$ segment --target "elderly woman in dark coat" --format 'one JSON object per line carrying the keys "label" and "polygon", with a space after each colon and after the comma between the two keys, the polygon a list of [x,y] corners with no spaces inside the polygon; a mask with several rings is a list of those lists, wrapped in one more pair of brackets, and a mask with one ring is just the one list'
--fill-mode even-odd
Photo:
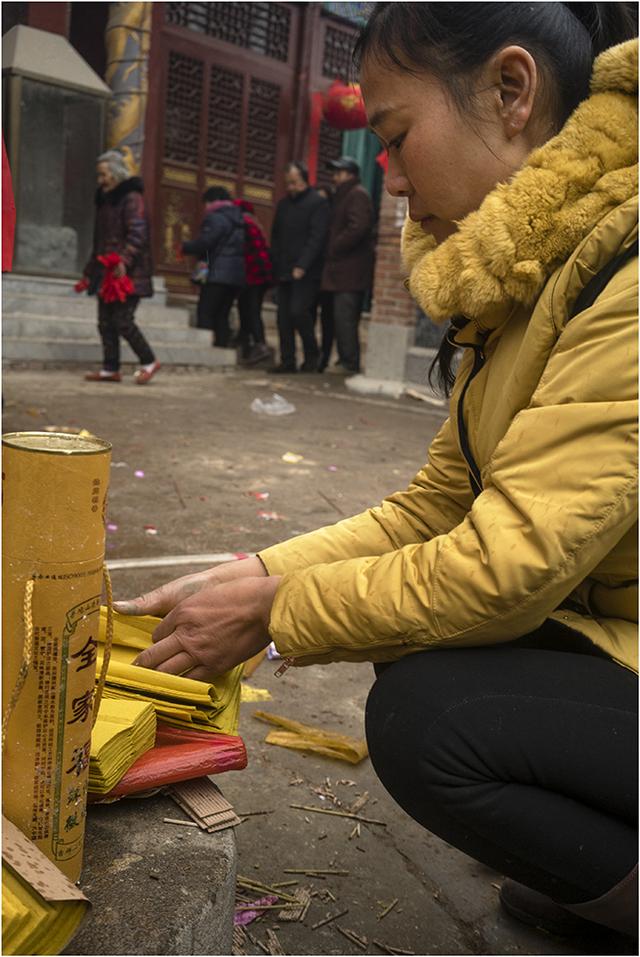
{"label": "elderly woman in dark coat", "polygon": [[[101,370],[87,373],[85,378],[90,381],[121,382],[120,363],[120,337],[125,339],[140,361],[141,367],[135,374],[136,383],[146,384],[160,367],[150,346],[135,322],[135,312],[140,298],[152,296],[152,267],[148,220],[143,197],[143,182],[137,177],[131,177],[123,156],[118,150],[110,150],[97,158],[97,171],[96,216],[92,254],[85,268],[82,286],[89,285],[89,291],[98,291],[98,326],[103,345],[103,366]],[[113,278],[118,279],[128,276],[131,282],[131,290],[123,301],[105,302],[100,296],[103,267],[98,258],[115,253],[121,259],[113,268]]]}

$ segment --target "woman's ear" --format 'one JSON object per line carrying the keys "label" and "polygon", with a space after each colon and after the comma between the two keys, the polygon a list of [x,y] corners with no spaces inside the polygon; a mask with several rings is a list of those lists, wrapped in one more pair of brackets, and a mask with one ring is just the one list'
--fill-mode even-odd
{"label": "woman's ear", "polygon": [[513,45],[503,48],[496,56],[494,62],[494,73],[499,93],[498,108],[505,135],[509,140],[523,133],[528,124],[532,114],[538,85],[538,75],[535,61],[529,52],[520,46]]}

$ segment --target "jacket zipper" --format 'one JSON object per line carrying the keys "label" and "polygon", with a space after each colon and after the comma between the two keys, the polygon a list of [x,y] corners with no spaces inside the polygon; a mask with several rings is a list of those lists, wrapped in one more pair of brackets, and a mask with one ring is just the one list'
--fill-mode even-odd
{"label": "jacket zipper", "polygon": [[474,358],[472,368],[461,392],[457,410],[458,431],[460,447],[468,467],[469,478],[474,497],[480,495],[483,490],[480,470],[474,458],[469,444],[468,435],[464,419],[464,400],[470,383],[482,368],[486,360],[483,345],[472,345],[468,347],[474,349]]}

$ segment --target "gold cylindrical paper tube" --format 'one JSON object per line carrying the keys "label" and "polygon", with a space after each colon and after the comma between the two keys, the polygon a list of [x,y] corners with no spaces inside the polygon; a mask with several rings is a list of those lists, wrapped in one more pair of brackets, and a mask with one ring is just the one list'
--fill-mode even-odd
{"label": "gold cylindrical paper tube", "polygon": [[[59,433],[26,432],[3,435],[3,704],[6,735],[3,757],[3,806],[5,815],[74,881],[80,877],[85,820],[98,627],[105,543],[105,516],[111,444],[96,438]],[[32,622],[32,655],[25,682],[8,716],[23,659],[26,632]],[[28,582],[34,582],[31,598],[24,599]]]}

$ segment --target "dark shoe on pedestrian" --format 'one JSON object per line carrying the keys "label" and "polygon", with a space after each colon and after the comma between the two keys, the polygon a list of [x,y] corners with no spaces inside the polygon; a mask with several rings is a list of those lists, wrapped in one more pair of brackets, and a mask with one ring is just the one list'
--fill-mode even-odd
{"label": "dark shoe on pedestrian", "polygon": [[252,348],[247,356],[243,360],[243,365],[253,365],[268,359],[272,359],[273,355],[272,349],[265,343],[257,343]]}
{"label": "dark shoe on pedestrian", "polygon": [[84,377],[86,381],[101,382],[122,382],[122,377],[119,371],[100,370],[99,371],[86,373]]}
{"label": "dark shoe on pedestrian", "polygon": [[162,367],[158,361],[154,361],[153,363],[138,370],[133,374],[137,385],[142,385],[147,384],[158,371]]}
{"label": "dark shoe on pedestrian", "polygon": [[318,370],[318,365],[316,360],[312,361],[304,361],[300,367],[298,372],[305,373],[316,373]]}
{"label": "dark shoe on pedestrian", "polygon": [[502,907],[511,916],[530,926],[536,927],[550,934],[560,937],[573,937],[593,930],[594,924],[573,914],[547,896],[511,879],[505,879],[501,887],[499,896]]}
{"label": "dark shoe on pedestrian", "polygon": [[267,369],[268,374],[292,374],[297,372],[296,367],[288,365],[278,364]]}

